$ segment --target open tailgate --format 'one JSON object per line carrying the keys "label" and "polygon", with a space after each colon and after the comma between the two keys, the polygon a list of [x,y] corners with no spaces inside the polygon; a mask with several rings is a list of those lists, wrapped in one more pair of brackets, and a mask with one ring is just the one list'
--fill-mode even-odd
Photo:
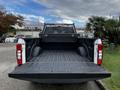
{"label": "open tailgate", "polygon": [[37,82],[42,83],[78,83],[91,80],[96,80],[106,78],[111,76],[112,75],[103,68],[102,67],[95,64],[91,62],[72,63],[61,63],[63,62],[55,63],[39,63],[29,62],[25,64],[20,66],[17,66],[13,72],[9,73],[9,77],[25,80]]}

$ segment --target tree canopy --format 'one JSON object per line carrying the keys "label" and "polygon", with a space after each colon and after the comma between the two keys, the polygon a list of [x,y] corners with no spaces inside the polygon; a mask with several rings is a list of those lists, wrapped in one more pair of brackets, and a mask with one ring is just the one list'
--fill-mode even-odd
{"label": "tree canopy", "polygon": [[7,12],[6,10],[5,12],[5,9],[0,7],[0,33],[4,33],[8,32],[9,29],[11,29],[12,25],[18,24],[20,27],[23,23],[23,19],[25,19],[23,17],[19,15],[15,15]]}
{"label": "tree canopy", "polygon": [[120,21],[116,19],[109,19],[102,17],[96,16],[92,16],[91,18],[90,16],[88,23],[86,25],[86,29],[89,30],[94,30],[95,31],[95,35],[94,33],[95,37],[99,37],[103,39],[104,38],[108,37],[109,41],[113,42],[117,40],[118,40],[118,33],[120,26]]}

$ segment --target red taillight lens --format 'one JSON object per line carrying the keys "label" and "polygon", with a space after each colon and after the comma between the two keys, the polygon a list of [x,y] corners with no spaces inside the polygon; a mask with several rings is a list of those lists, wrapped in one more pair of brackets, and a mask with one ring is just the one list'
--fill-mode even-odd
{"label": "red taillight lens", "polygon": [[102,44],[98,44],[98,50],[102,50],[103,49],[103,45]]}
{"label": "red taillight lens", "polygon": [[103,45],[102,44],[98,44],[98,57],[97,64],[100,65],[102,64],[102,53]]}
{"label": "red taillight lens", "polygon": [[102,60],[99,59],[97,63],[99,64],[97,65],[101,65],[102,64]]}
{"label": "red taillight lens", "polygon": [[22,45],[20,44],[16,44],[16,53],[17,63],[18,65],[22,65]]}

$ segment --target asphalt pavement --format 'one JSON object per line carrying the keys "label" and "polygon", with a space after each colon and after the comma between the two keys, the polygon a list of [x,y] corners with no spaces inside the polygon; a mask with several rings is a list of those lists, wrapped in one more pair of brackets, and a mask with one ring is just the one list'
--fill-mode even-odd
{"label": "asphalt pavement", "polygon": [[15,44],[0,44],[0,90],[100,90],[99,88],[94,81],[92,81],[84,83],[72,85],[45,85],[32,83],[28,81],[19,80],[11,78],[8,77],[8,73],[12,71],[15,67],[16,65]]}

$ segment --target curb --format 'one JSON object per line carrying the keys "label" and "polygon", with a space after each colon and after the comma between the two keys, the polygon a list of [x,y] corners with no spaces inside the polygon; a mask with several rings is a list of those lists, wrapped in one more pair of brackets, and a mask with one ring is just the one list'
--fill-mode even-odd
{"label": "curb", "polygon": [[0,43],[0,46],[3,47],[8,47],[15,46],[17,44],[15,43]]}
{"label": "curb", "polygon": [[95,82],[101,90],[108,90],[105,86],[101,80],[95,80]]}

